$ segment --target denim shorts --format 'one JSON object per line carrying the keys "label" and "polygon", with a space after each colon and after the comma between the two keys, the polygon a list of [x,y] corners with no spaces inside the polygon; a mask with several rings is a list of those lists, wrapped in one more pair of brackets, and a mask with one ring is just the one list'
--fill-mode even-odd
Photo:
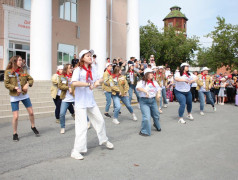
{"label": "denim shorts", "polygon": [[[17,111],[19,111],[19,101],[15,101],[17,102],[11,102],[12,112]],[[32,107],[31,100],[30,102],[30,98],[26,98],[28,99],[21,100],[25,107],[25,108]]]}

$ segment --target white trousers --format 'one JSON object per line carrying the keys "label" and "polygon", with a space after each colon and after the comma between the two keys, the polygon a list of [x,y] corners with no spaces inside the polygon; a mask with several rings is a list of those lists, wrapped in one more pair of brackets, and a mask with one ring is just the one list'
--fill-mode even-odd
{"label": "white trousers", "polygon": [[99,141],[99,145],[101,145],[105,142],[108,141],[108,137],[106,135],[105,123],[102,115],[97,105],[91,108],[75,108],[75,141],[73,151],[81,153],[86,153],[87,151],[87,115],[89,119],[93,126],[96,131]]}

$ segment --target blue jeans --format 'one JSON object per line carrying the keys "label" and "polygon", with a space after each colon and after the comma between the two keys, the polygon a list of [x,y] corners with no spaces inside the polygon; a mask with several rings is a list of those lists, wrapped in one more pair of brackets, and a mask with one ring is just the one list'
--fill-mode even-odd
{"label": "blue jeans", "polygon": [[114,118],[118,119],[119,114],[121,107],[121,106],[120,100],[123,102],[131,114],[132,112],[133,114],[133,109],[129,101],[129,98],[126,96],[119,96],[119,94],[115,94],[117,95],[112,95],[114,106]]}
{"label": "blue jeans", "polygon": [[182,92],[176,90],[176,89],[174,90],[176,97],[176,98],[179,102],[180,105],[178,113],[179,113],[179,116],[180,118],[184,116],[183,115],[185,110],[186,103],[187,105],[187,112],[190,113],[191,113],[192,109],[192,96],[191,91],[187,92]]}
{"label": "blue jeans", "polygon": [[[162,93],[162,97],[160,99],[160,110],[162,108],[162,104],[165,103],[163,104],[168,104],[166,97],[166,89],[164,88],[162,88],[161,95]],[[163,99],[163,103],[162,103],[162,99]]]}
{"label": "blue jeans", "polygon": [[198,92],[200,103],[200,111],[203,111],[204,109],[204,105],[205,101],[204,94],[205,94],[207,99],[208,99],[210,103],[214,108],[214,101],[211,95],[211,92],[209,91],[205,92],[199,91]]}
{"label": "blue jeans", "polygon": [[131,102],[133,93],[133,89],[136,95],[138,103],[140,98],[138,93],[136,89],[136,86],[132,84],[129,84],[129,101],[131,105]]}
{"label": "blue jeans", "polygon": [[149,135],[151,135],[151,116],[153,119],[153,121],[158,130],[159,129],[160,129],[159,117],[159,113],[157,103],[155,98],[147,98],[141,97],[140,100],[140,107],[142,114],[141,132],[141,133]]}
{"label": "blue jeans", "polygon": [[[62,100],[61,101],[60,96],[57,95],[55,99],[53,99],[54,102],[56,107],[55,110],[55,117],[56,119],[60,119],[60,111]],[[72,104],[68,107],[69,112],[72,114],[74,114],[74,108]]]}
{"label": "blue jeans", "polygon": [[109,110],[111,103],[112,93],[110,92],[104,91],[106,92],[104,92],[106,97],[106,101],[105,112],[109,112]]}
{"label": "blue jeans", "polygon": [[61,103],[60,112],[60,120],[61,128],[65,128],[65,118],[66,112],[69,106],[71,105],[71,106],[75,103],[73,102],[63,102]]}

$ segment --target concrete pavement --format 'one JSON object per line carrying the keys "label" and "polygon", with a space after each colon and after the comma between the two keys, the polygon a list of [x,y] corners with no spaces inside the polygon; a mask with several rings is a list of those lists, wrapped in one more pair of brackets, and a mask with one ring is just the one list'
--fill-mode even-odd
{"label": "concrete pavement", "polygon": [[125,107],[122,108],[122,115],[119,117],[120,125],[116,125],[112,123],[112,119],[105,118],[108,138],[115,146],[115,150],[108,150],[104,147],[98,146],[98,142],[95,131],[92,127],[88,132],[88,152],[85,156],[84,160],[75,160],[69,157],[74,141],[74,121],[68,115],[66,127],[66,134],[60,134],[60,128],[53,117],[35,120],[41,136],[36,138],[31,130],[29,121],[19,121],[18,133],[20,138],[19,142],[12,142],[12,130],[11,123],[0,123],[0,179],[63,179],[172,179],[205,179],[209,180],[214,179],[227,179],[232,180],[238,179],[238,108],[232,105],[217,106],[217,112],[213,112],[211,106],[205,105],[205,116],[199,116],[199,103],[193,104],[193,111],[194,121],[186,120],[188,124],[178,124],[177,119],[178,103],[170,103],[168,109],[163,109],[163,113],[160,120],[162,131],[158,133],[152,126],[152,136],[148,137],[144,137],[137,135],[140,129],[141,117],[141,113],[137,106],[134,106],[134,110],[138,118],[137,122],[132,121],[131,116]]}

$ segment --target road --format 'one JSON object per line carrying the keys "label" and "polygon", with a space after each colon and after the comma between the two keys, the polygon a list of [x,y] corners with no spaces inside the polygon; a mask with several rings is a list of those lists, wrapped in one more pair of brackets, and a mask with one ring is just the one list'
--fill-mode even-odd
{"label": "road", "polygon": [[211,106],[205,105],[205,116],[199,115],[199,103],[193,104],[193,111],[194,121],[186,120],[187,124],[178,124],[177,119],[178,103],[170,103],[168,108],[162,110],[165,112],[160,116],[160,120],[162,131],[158,133],[152,126],[152,135],[149,137],[143,137],[138,135],[140,129],[141,117],[141,112],[135,104],[134,111],[138,117],[138,122],[132,121],[131,116],[125,107],[122,107],[122,114],[119,118],[122,124],[117,125],[113,124],[109,118],[105,118],[107,133],[109,139],[115,146],[115,150],[109,150],[102,146],[98,146],[98,142],[95,131],[92,127],[88,132],[88,152],[85,156],[85,160],[76,160],[71,158],[70,154],[74,141],[74,120],[69,116],[67,117],[66,130],[65,134],[60,134],[60,128],[53,117],[35,120],[41,136],[36,138],[31,130],[29,121],[19,121],[18,133],[20,138],[19,142],[12,142],[12,128],[10,122],[0,124],[0,179],[25,179],[43,180],[50,179],[101,179],[105,180],[120,179],[132,180],[137,179],[166,179],[170,180],[179,179],[184,180],[188,179],[197,180],[205,179],[209,180],[213,179],[220,180],[227,179],[232,180],[238,179],[238,107],[231,105],[217,106],[217,112],[213,112]]}

